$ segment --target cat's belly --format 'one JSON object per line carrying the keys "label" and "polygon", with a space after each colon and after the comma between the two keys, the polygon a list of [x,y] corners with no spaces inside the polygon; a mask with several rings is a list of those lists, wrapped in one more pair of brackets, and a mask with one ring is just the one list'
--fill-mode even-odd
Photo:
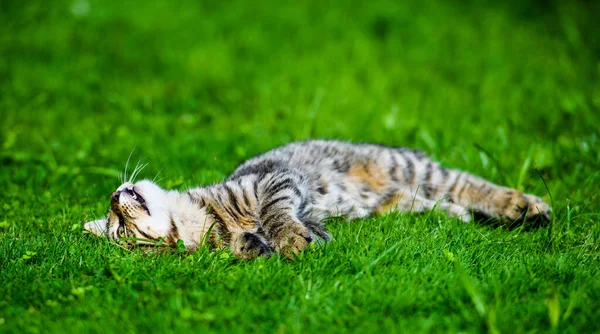
{"label": "cat's belly", "polygon": [[329,199],[317,200],[312,209],[313,215],[324,218],[329,217],[344,217],[350,219],[363,217],[367,216],[371,213],[370,209],[351,199],[327,198]]}
{"label": "cat's belly", "polygon": [[350,219],[365,217],[371,214],[378,205],[381,195],[380,193],[365,192],[360,185],[348,182],[344,182],[340,187],[331,187],[331,191],[325,194],[317,194],[314,196],[315,200],[313,207],[314,214],[321,217],[332,217],[341,216]]}

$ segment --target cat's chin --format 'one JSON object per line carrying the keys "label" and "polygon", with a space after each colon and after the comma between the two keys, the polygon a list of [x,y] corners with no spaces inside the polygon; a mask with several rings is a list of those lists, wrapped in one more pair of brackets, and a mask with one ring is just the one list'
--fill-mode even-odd
{"label": "cat's chin", "polygon": [[135,184],[135,189],[143,199],[146,209],[148,216],[160,215],[161,211],[165,211],[167,202],[167,192],[151,181],[147,180],[141,180]]}
{"label": "cat's chin", "polygon": [[149,216],[142,216],[135,220],[135,225],[140,232],[146,234],[138,237],[146,238],[146,235],[150,237],[150,239],[155,240],[166,237],[171,229],[170,216],[169,212],[164,209],[160,209],[162,210],[155,211],[153,215]]}

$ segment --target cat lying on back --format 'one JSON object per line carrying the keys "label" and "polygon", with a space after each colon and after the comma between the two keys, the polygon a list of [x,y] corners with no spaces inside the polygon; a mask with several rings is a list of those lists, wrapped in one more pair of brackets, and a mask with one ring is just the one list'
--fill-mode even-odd
{"label": "cat lying on back", "polygon": [[351,219],[394,211],[414,211],[419,212],[437,209],[445,211],[450,216],[469,222],[473,213],[509,221],[542,219],[549,220],[550,208],[541,198],[497,185],[467,173],[442,167],[418,151],[370,144],[352,144],[335,141],[314,140],[289,144],[243,162],[225,182],[181,192],[164,190],[150,181],[144,180],[136,183],[126,182],[112,193],[109,212],[106,218],[86,223],[84,228],[91,233],[118,241],[123,239],[130,244],[153,245],[159,242],[175,247],[180,239],[187,249],[194,250],[204,241],[215,247],[229,246],[236,256],[247,260],[276,251],[291,258],[318,238],[327,240],[329,236],[323,222],[325,217],[342,216]]}

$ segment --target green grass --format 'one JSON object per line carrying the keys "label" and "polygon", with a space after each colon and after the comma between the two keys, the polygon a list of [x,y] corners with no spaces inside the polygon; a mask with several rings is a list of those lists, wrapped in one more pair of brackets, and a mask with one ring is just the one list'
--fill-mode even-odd
{"label": "green grass", "polygon": [[[311,332],[600,332],[600,203],[600,44],[596,2],[522,2],[510,5],[439,1],[347,2],[333,6],[321,1],[284,3],[279,2],[113,1],[2,1],[0,12],[0,332],[269,332],[288,333]],[[250,262],[236,261],[228,252],[201,250],[195,253],[126,251],[109,242],[84,234],[79,223],[102,216],[128,156],[149,164],[141,177],[158,178],[162,187],[178,189],[220,181],[243,160],[287,142],[309,138],[332,138],[420,148],[446,165],[466,170],[499,183],[550,198],[538,173],[544,178],[555,203],[551,227],[530,231],[465,224],[438,214],[395,214],[349,222],[331,220],[332,242],[305,251],[294,263],[277,256]]]}

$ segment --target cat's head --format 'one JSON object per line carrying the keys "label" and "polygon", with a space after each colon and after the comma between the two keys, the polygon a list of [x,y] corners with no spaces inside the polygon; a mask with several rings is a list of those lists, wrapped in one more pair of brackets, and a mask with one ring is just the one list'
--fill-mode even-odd
{"label": "cat's head", "polygon": [[89,222],[84,224],[84,229],[96,235],[109,238],[117,241],[125,240],[130,244],[151,244],[156,241],[167,238],[171,229],[171,225],[168,204],[168,193],[152,182],[147,180],[143,180],[136,183],[127,182],[118,187],[111,195],[109,211],[106,218]]}

